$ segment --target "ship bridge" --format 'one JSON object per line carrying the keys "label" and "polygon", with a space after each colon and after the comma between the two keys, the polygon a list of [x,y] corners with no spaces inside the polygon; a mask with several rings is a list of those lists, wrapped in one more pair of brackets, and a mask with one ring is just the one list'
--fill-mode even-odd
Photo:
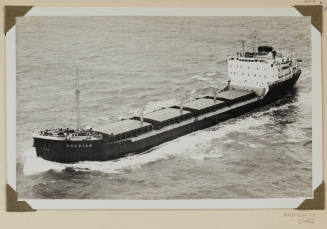
{"label": "ship bridge", "polygon": [[[290,58],[278,53],[270,46],[259,46],[256,52],[245,52],[239,53],[235,56],[228,57],[228,77],[230,80],[230,84],[232,88],[240,89],[244,89],[258,91],[268,91],[269,85],[273,84],[281,78],[285,76],[285,79],[292,74],[291,68],[292,62]],[[285,70],[282,74],[281,70]]]}

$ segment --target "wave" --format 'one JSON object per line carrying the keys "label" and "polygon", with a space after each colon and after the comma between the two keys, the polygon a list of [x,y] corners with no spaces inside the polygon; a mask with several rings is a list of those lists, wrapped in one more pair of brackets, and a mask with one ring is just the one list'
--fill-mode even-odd
{"label": "wave", "polygon": [[192,75],[192,79],[202,81],[206,81],[206,82],[210,80],[203,74],[197,74],[193,76]]}
{"label": "wave", "polygon": [[217,80],[216,77],[218,73],[219,72],[204,72],[206,73],[197,74],[192,76],[192,79],[195,80],[207,82],[210,82],[214,80]]}
{"label": "wave", "polygon": [[208,72],[204,74],[207,75],[205,76],[212,77],[217,75],[217,72]]}

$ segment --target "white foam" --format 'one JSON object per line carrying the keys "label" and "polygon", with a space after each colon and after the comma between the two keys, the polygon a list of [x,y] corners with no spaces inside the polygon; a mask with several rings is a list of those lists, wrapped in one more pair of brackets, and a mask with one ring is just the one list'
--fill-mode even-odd
{"label": "white foam", "polygon": [[206,82],[212,80],[205,75],[203,74],[197,74],[193,76],[192,75],[192,79],[200,81],[205,81]]}
{"label": "white foam", "polygon": [[252,148],[259,148],[264,146],[260,144],[255,143],[257,144],[253,143],[248,143],[248,146]]}
{"label": "white foam", "polygon": [[66,168],[66,165],[64,164],[48,161],[36,156],[35,148],[32,148],[24,153],[24,166],[23,173],[26,175],[31,175],[41,173],[50,170],[55,170],[60,171]]}
{"label": "white foam", "polygon": [[207,71],[206,76],[211,77],[216,75],[218,73],[216,72],[208,72]]}
{"label": "white foam", "polygon": [[228,139],[223,142],[223,143],[227,145],[231,144],[235,142],[233,139]]}
{"label": "white foam", "polygon": [[292,143],[301,143],[308,140],[308,138],[303,131],[300,130],[297,126],[293,124],[294,125],[289,125],[287,129],[285,130],[287,138],[287,142]]}

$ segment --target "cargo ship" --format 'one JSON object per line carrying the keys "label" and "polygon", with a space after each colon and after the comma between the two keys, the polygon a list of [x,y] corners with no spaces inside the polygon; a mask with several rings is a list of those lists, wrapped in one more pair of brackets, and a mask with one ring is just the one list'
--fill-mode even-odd
{"label": "cargo ship", "polygon": [[225,120],[241,115],[254,109],[268,104],[283,97],[295,84],[300,77],[301,71],[299,64],[302,60],[293,58],[276,52],[271,46],[259,46],[251,52],[244,52],[244,42],[243,51],[228,57],[228,80],[224,88],[187,102],[146,113],[140,112],[139,115],[104,125],[99,131],[91,128],[81,128],[79,118],[79,97],[80,93],[79,82],[75,93],[76,97],[77,125],[75,129],[68,128],[46,129],[33,132],[34,145],[37,156],[47,160],[64,163],[72,163],[80,161],[103,161],[116,159],[144,152],[163,143],[201,129],[207,128]]}

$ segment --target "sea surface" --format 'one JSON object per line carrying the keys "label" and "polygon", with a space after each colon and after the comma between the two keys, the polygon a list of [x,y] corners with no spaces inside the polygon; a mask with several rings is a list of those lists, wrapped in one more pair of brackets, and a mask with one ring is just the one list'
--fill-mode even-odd
{"label": "sea surface", "polygon": [[[17,19],[17,185],[19,198],[72,199],[207,199],[304,197],[311,196],[312,184],[311,65],[310,18],[304,17],[41,17],[25,17]],[[161,145],[142,154],[107,162],[81,162],[73,164],[64,164],[47,161],[36,157],[31,131],[43,128],[76,127],[75,96],[77,70],[80,80],[81,126],[97,128],[107,123],[137,114],[141,108],[147,112],[210,93],[212,87],[223,88],[227,80],[227,57],[242,50],[241,40],[245,40],[246,50],[252,50],[253,45],[272,45],[280,52],[303,59],[301,76],[294,89],[279,101],[206,129],[198,131]],[[256,30],[257,36],[256,42],[254,36]]]}

